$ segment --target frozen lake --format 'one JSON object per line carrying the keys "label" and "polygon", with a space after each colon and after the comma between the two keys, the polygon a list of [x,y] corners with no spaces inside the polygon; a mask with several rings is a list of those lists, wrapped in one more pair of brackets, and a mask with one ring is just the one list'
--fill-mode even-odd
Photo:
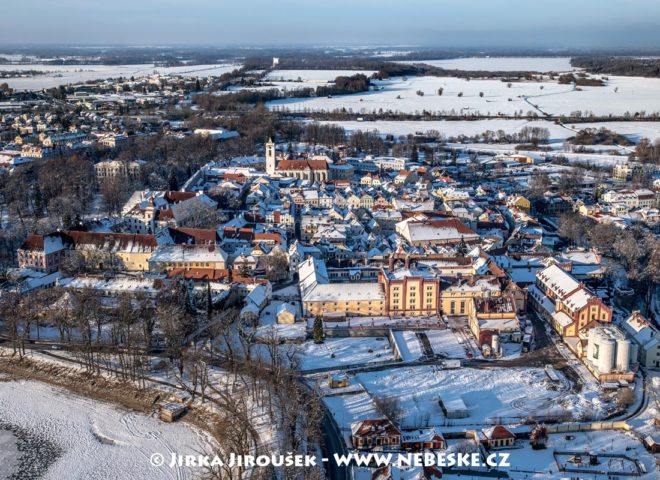
{"label": "frozen lake", "polygon": [[[76,395],[65,390],[34,381],[0,381],[0,426],[7,425],[19,433],[15,435],[0,428],[0,478],[7,478],[7,471],[19,462],[22,469],[46,456],[49,460],[45,474],[28,477],[58,480],[66,478],[120,478],[125,480],[174,478],[179,479],[196,478],[201,472],[185,468],[170,469],[166,466],[158,468],[151,465],[148,458],[158,452],[168,459],[171,453],[190,455],[206,450],[210,451],[212,443],[207,434],[184,423],[166,424],[152,417],[125,410],[119,407]],[[16,449],[16,437],[22,437],[25,447],[20,453]]]}
{"label": "frozen lake", "polygon": [[453,69],[469,71],[525,71],[548,72],[556,72],[569,71],[573,70],[570,64],[570,57],[468,57],[466,58],[460,58],[441,60],[428,60],[397,62],[398,63],[422,63],[446,69]]}

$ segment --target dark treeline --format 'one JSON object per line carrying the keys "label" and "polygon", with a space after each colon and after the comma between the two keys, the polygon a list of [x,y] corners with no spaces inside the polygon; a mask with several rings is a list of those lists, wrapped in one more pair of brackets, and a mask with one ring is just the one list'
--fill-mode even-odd
{"label": "dark treeline", "polygon": [[571,66],[581,68],[593,73],[628,76],[652,77],[656,78],[660,77],[660,59],[654,58],[640,58],[607,56],[588,56],[584,57],[571,58]]}
{"label": "dark treeline", "polygon": [[558,81],[559,84],[574,84],[578,86],[604,86],[605,84],[603,80],[594,78],[589,78],[586,74],[582,73],[575,75],[568,73],[559,76]]}
{"label": "dark treeline", "polygon": [[604,128],[596,129],[592,128],[588,128],[579,131],[576,135],[567,139],[568,144],[569,143],[580,145],[621,145],[626,146],[630,144],[630,142],[625,136]]}
{"label": "dark treeline", "polygon": [[245,111],[258,104],[285,98],[305,98],[319,96],[349,94],[368,91],[370,84],[369,78],[362,74],[358,74],[351,76],[339,76],[331,83],[326,86],[319,86],[315,88],[306,88],[284,91],[277,88],[262,90],[243,90],[218,94],[200,94],[195,97],[195,102],[206,111]]}
{"label": "dark treeline", "polygon": [[653,143],[647,139],[643,138],[637,143],[635,150],[635,159],[643,163],[647,163],[656,165],[660,165],[660,140],[657,140]]}
{"label": "dark treeline", "polygon": [[317,87],[316,92],[317,96],[349,94],[368,91],[370,86],[370,80],[363,74],[357,74],[349,77],[347,76],[338,76],[333,83],[327,86],[321,86]]}
{"label": "dark treeline", "polygon": [[536,72],[532,71],[511,72],[495,71],[469,71],[453,69],[449,70],[422,63],[407,64],[388,62],[383,62],[374,75],[375,78],[381,79],[402,76],[427,76],[450,77],[464,78],[468,79],[473,78],[500,78],[504,81],[514,81],[518,79],[533,80]]}

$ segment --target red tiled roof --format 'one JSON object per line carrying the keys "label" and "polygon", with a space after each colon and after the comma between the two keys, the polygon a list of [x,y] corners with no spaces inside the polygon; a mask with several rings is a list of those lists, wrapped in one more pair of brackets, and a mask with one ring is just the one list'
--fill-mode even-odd
{"label": "red tiled roof", "polygon": [[190,228],[173,228],[172,230],[181,232],[194,238],[196,243],[215,243],[216,239],[216,230],[212,229]]}
{"label": "red tiled roof", "polygon": [[500,425],[498,425],[493,428],[491,433],[489,439],[493,440],[515,438],[515,435],[505,427]]}
{"label": "red tiled roof", "polygon": [[155,250],[157,243],[154,235],[138,234],[112,233],[85,232],[75,231],[66,231],[62,232],[71,239],[76,248],[84,246],[94,246],[98,248],[109,248],[118,251],[129,249],[134,246],[138,246],[148,250]]}
{"label": "red tiled roof", "polygon": [[171,203],[176,203],[190,199],[195,197],[197,193],[191,192],[168,191],[164,194],[164,198]]}
{"label": "red tiled roof", "polygon": [[225,269],[206,269],[200,268],[192,269],[178,268],[169,271],[167,274],[168,279],[180,276],[187,280],[191,279],[193,280],[216,281],[230,278],[230,271]]}
{"label": "red tiled roof", "polygon": [[278,163],[277,170],[285,171],[292,170],[307,170],[309,167],[313,170],[327,170],[327,162],[324,160],[280,160]]}
{"label": "red tiled roof", "polygon": [[23,243],[20,248],[20,250],[37,251],[44,249],[44,237],[41,235],[29,235]]}

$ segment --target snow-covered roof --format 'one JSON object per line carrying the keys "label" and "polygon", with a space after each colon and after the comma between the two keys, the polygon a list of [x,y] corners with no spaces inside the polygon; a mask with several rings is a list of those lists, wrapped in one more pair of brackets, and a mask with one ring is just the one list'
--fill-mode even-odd
{"label": "snow-covered roof", "polygon": [[551,291],[558,297],[562,299],[580,287],[580,283],[572,276],[554,263],[537,273],[537,277],[543,285]]}
{"label": "snow-covered roof", "polygon": [[343,301],[347,302],[352,301],[363,301],[367,300],[380,301],[384,300],[385,296],[382,286],[378,283],[335,283],[333,284],[319,284],[315,287],[302,298],[306,301],[325,301],[332,302]]}

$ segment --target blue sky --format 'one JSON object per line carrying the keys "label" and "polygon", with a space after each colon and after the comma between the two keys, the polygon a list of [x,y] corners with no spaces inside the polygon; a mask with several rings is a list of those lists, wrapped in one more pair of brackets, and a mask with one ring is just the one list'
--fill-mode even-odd
{"label": "blue sky", "polygon": [[4,2],[0,10],[0,43],[151,44],[276,45],[407,45],[456,46],[605,47],[660,47],[660,0],[349,0],[21,0]]}

